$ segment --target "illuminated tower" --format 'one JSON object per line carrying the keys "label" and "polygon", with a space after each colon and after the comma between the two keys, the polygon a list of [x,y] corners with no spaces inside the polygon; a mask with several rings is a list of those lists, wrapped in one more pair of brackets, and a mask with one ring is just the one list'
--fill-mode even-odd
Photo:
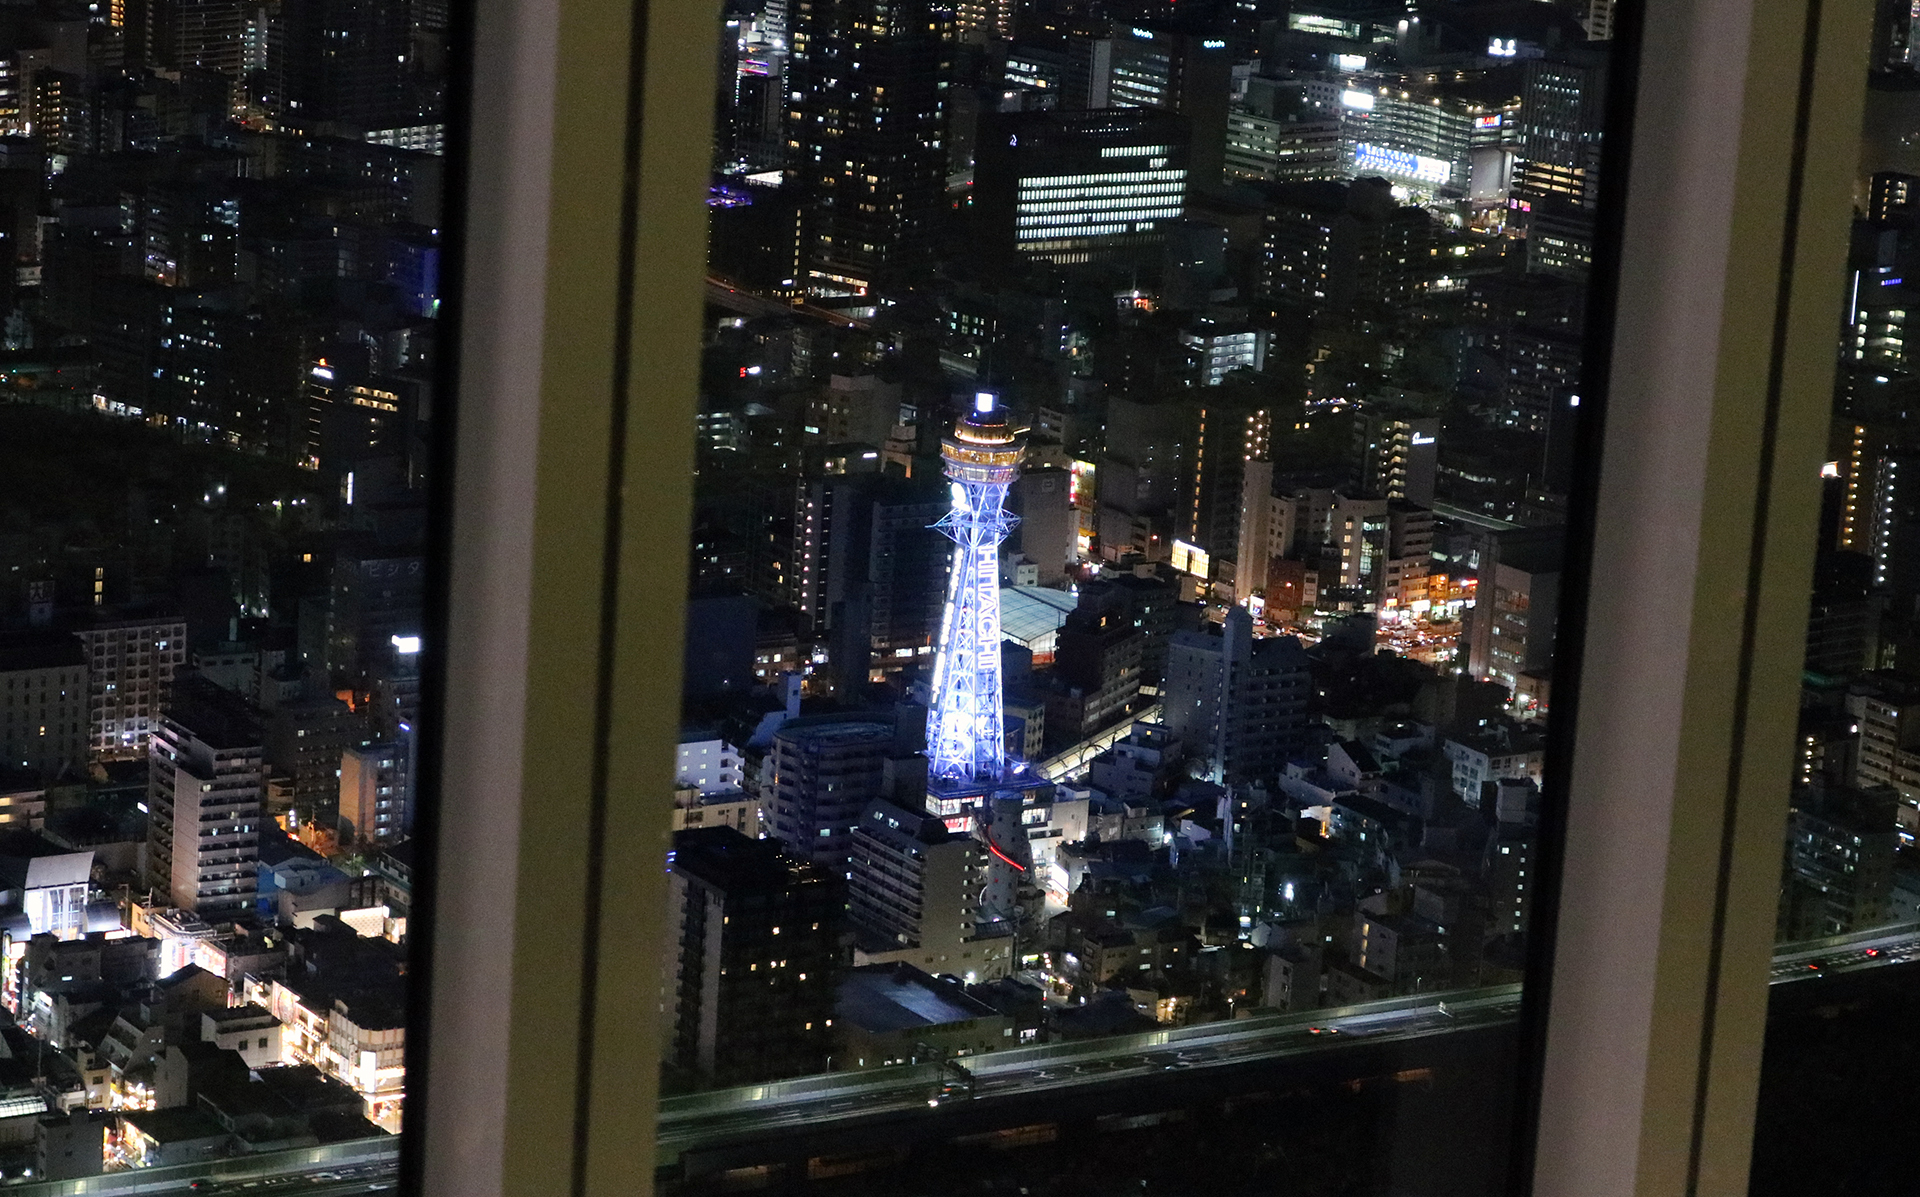
{"label": "illuminated tower", "polygon": [[999,590],[998,547],[1017,521],[1003,510],[1009,487],[1016,477],[1026,449],[1022,431],[1011,427],[993,392],[979,392],[972,408],[943,442],[942,454],[950,483],[951,509],[935,526],[956,542],[934,674],[928,733],[929,777],[949,788],[990,787],[1002,780],[1005,771]]}

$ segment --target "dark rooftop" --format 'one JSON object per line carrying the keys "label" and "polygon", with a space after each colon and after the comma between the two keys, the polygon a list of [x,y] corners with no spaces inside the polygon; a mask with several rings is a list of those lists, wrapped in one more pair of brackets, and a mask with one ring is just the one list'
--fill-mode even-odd
{"label": "dark rooftop", "polygon": [[845,974],[836,992],[835,1015],[867,1032],[882,1033],[971,1021],[998,1014],[993,1008],[967,994],[959,985],[938,980],[914,966],[902,963],[854,968]]}
{"label": "dark rooftop", "polygon": [[786,888],[791,882],[797,864],[781,853],[775,841],[754,839],[729,826],[694,829],[675,833],[669,865],[671,871],[688,875],[729,893]]}
{"label": "dark rooftop", "polygon": [[264,743],[258,712],[242,698],[191,672],[184,672],[176,676],[173,695],[166,708],[166,717],[192,733],[197,739],[216,749],[256,747]]}
{"label": "dark rooftop", "polygon": [[82,642],[68,631],[36,631],[0,636],[0,673],[63,667],[84,667],[86,659]]}

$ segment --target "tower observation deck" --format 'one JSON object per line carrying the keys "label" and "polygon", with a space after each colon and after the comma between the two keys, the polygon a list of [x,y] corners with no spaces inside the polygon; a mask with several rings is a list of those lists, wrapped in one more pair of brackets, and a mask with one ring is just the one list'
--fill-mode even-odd
{"label": "tower observation deck", "polygon": [[1017,521],[1003,509],[1010,484],[1016,479],[1026,450],[1024,430],[1011,427],[995,393],[982,391],[942,445],[946,476],[950,479],[951,510],[934,525],[956,543],[933,678],[928,734],[929,776],[936,784],[950,789],[991,788],[1003,780],[1006,770],[1002,683],[998,547]]}

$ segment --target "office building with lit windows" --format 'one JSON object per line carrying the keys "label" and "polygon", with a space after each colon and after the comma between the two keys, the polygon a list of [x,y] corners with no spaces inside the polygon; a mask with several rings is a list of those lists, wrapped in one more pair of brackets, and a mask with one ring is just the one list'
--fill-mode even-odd
{"label": "office building with lit windows", "polygon": [[1080,109],[1156,109],[1184,116],[1192,133],[1192,173],[1196,185],[1212,187],[1221,180],[1231,89],[1232,63],[1225,38],[1167,23],[1136,24],[1116,22],[1109,30],[1070,37],[1065,107]]}
{"label": "office building with lit windows", "polygon": [[171,616],[103,620],[77,631],[87,657],[89,698],[90,754],[93,760],[135,760],[146,756],[148,738],[159,724],[160,709],[170,692],[174,674],[186,663],[186,627],[184,619]]}
{"label": "office building with lit windows", "polygon": [[152,736],[149,751],[147,883],[164,904],[191,911],[208,920],[244,916],[252,910],[257,889],[258,844],[265,799],[264,734],[247,701],[191,674],[177,685]]}
{"label": "office building with lit windows", "polygon": [[1356,480],[1361,495],[1400,499],[1421,505],[1434,502],[1441,421],[1438,417],[1403,415],[1375,411],[1357,418],[1354,429]]}
{"label": "office building with lit windows", "polygon": [[926,265],[936,220],[945,205],[947,88],[950,78],[956,17],[949,6],[928,0],[892,4],[876,0],[798,4],[789,15],[792,54],[788,65],[787,153],[803,197],[800,253],[808,287],[823,293],[864,294],[881,277]]}
{"label": "office building with lit windows", "polygon": [[976,156],[975,208],[988,252],[1042,259],[1061,266],[1130,258],[1161,245],[1160,223],[1182,215],[1187,190],[1190,125],[1180,116],[1148,109],[1109,109],[1100,111],[1011,113],[985,117]]}
{"label": "office building with lit windows", "polygon": [[1544,676],[1551,669],[1563,565],[1558,529],[1527,529],[1495,536],[1490,547],[1481,549],[1478,599],[1463,621],[1461,642],[1470,676],[1495,681],[1513,691],[1522,688],[1524,679]]}
{"label": "office building with lit windows", "polygon": [[1203,319],[1180,334],[1180,340],[1195,352],[1197,377],[1201,385],[1217,386],[1234,370],[1245,369],[1257,372],[1263,370],[1271,335],[1268,331]]}
{"label": "office building with lit windows", "polygon": [[1229,607],[1220,630],[1185,631],[1174,634],[1169,646],[1164,697],[1164,723],[1201,764],[1209,780],[1231,783],[1269,779],[1284,768],[1289,757],[1307,747],[1312,735],[1309,716],[1310,666],[1306,651],[1294,637],[1254,638],[1252,619],[1244,607]]}
{"label": "office building with lit windows", "polygon": [[72,636],[56,632],[25,633],[0,642],[0,730],[0,768],[25,771],[48,780],[65,775],[77,777],[86,764],[89,728],[86,658],[82,646]]}
{"label": "office building with lit windows", "polygon": [[988,849],[977,839],[950,831],[942,819],[920,810],[909,810],[882,800],[869,805],[853,832],[848,885],[848,918],[854,932],[855,964],[909,963],[930,973],[958,975],[969,983],[1005,976],[1010,966],[1011,937],[980,925],[980,899],[987,875]]}
{"label": "office building with lit windows", "polygon": [[852,830],[869,802],[883,793],[888,761],[895,753],[895,725],[878,719],[822,716],[786,722],[775,736],[763,768],[761,804],[770,833],[794,860],[816,863],[837,873],[844,873]]}
{"label": "office building with lit windows", "polygon": [[1434,223],[1423,209],[1399,204],[1387,179],[1369,176],[1348,184],[1325,182],[1274,184],[1263,188],[1264,227],[1257,287],[1267,303],[1328,314],[1376,313],[1403,305],[1415,295],[1419,266],[1426,258]]}
{"label": "office building with lit windows", "polygon": [[663,1062],[670,1072],[702,1086],[725,1086],[826,1071],[834,1055],[834,996],[843,963],[844,889],[837,872],[791,860],[771,841],[753,839],[727,826],[676,832],[669,860],[668,935],[677,942],[664,992]]}

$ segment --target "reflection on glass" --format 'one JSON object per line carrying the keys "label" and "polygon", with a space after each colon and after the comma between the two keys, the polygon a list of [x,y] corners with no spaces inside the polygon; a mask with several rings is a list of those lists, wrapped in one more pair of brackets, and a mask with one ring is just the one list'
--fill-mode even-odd
{"label": "reflection on glass", "polygon": [[32,0],[6,7],[0,31],[0,468],[8,478],[0,540],[0,947],[4,960],[0,1104],[14,1129],[0,1146],[0,1179],[60,1179],[147,1168],[138,1183],[232,1182],[317,1170],[372,1184],[391,1171],[404,1102],[405,980],[421,723],[426,459],[435,395],[447,6],[434,0]]}
{"label": "reflection on glass", "polygon": [[[1465,1187],[1497,1183],[1511,1094],[1511,1034],[1533,886],[1596,210],[1612,3],[1255,6],[734,0],[722,22],[684,720],[675,799],[662,1160],[689,1186],[880,1172],[946,1187],[937,1143],[1051,1146],[999,1171],[1147,1183],[1121,1163],[1068,1167],[1066,1143],[1091,1124],[1147,1132],[1206,1080],[1217,1102],[1298,1089],[1348,1133],[1393,1141],[1381,1177],[1431,1166]],[[861,1118],[918,1109],[904,1135],[859,1134]],[[1332,1156],[1305,1130],[1271,1132],[1274,1150]],[[1404,1123],[1418,1107],[1451,1136],[1452,1149]],[[1172,1094],[1136,1110],[1125,1093]]]}

